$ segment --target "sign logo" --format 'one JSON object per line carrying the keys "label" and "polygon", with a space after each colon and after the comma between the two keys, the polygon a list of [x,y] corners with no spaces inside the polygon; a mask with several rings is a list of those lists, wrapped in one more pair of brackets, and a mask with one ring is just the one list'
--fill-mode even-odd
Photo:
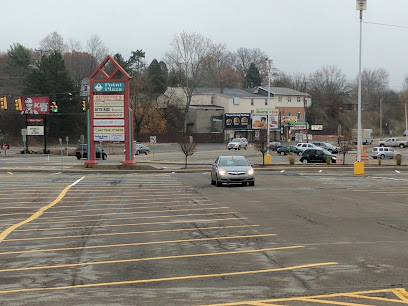
{"label": "sign logo", "polygon": [[93,86],[94,91],[99,92],[120,92],[124,91],[124,82],[99,82],[101,83],[97,83]]}

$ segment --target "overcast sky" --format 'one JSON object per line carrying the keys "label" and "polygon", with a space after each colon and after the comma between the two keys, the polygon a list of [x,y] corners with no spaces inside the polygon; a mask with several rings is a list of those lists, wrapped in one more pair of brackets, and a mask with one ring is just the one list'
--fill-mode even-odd
{"label": "overcast sky", "polygon": [[[328,65],[338,66],[349,78],[356,78],[358,72],[359,14],[356,8],[356,0],[205,0],[121,0],[117,1],[97,0],[35,0],[0,0],[2,11],[0,50],[5,53],[13,43],[20,43],[29,48],[38,48],[40,41],[50,33],[56,31],[67,41],[71,39],[81,41],[84,46],[91,35],[98,34],[109,49],[111,54],[120,53],[127,59],[133,50],[142,49],[146,54],[147,64],[155,58],[159,60],[163,59],[165,52],[171,49],[170,44],[174,35],[182,32],[202,34],[217,43],[225,43],[230,51],[235,51],[240,47],[259,48],[274,60],[275,67],[286,73],[309,73]],[[363,12],[362,68],[385,68],[390,74],[390,88],[396,90],[401,90],[404,79],[408,74],[408,0],[367,0],[367,10]],[[386,24],[395,26],[376,25],[372,23]]]}

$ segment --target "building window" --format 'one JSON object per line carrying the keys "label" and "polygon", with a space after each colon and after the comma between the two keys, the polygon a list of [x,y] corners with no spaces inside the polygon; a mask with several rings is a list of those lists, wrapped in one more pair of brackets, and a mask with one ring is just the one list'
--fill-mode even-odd
{"label": "building window", "polygon": [[214,97],[212,95],[211,100],[211,104],[214,104]]}
{"label": "building window", "polygon": [[291,97],[288,97],[287,100],[287,102],[291,102]]}
{"label": "building window", "polygon": [[297,102],[301,102],[301,98],[299,97],[297,97]]}
{"label": "building window", "polygon": [[239,105],[239,97],[235,97],[234,99],[233,97],[233,104],[235,105]]}
{"label": "building window", "polygon": [[280,102],[282,102],[282,97],[280,95],[278,98],[279,103]]}
{"label": "building window", "polygon": [[251,99],[251,106],[254,106],[254,99]]}
{"label": "building window", "polygon": [[301,114],[299,111],[297,114],[297,120],[300,120],[301,118]]}
{"label": "building window", "polygon": [[265,99],[265,106],[269,105],[268,104],[268,99]]}
{"label": "building window", "polygon": [[291,116],[291,115],[290,111],[287,116]]}
{"label": "building window", "polygon": [[84,85],[84,91],[88,91],[88,85]]}

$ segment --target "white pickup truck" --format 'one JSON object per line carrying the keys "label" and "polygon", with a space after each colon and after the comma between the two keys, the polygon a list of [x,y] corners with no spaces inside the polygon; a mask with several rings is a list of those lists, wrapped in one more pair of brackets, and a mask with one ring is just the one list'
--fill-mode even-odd
{"label": "white pickup truck", "polygon": [[380,141],[379,144],[380,147],[385,147],[383,146],[390,147],[397,147],[404,148],[408,146],[408,139],[396,138],[389,138],[384,141]]}

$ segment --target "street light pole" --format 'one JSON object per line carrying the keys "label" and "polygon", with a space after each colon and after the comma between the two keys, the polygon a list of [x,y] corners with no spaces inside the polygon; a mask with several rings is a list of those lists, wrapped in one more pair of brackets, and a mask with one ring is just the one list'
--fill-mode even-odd
{"label": "street light pole", "polygon": [[357,141],[357,161],[354,165],[354,174],[364,174],[364,165],[361,161],[361,150],[362,140],[361,117],[361,67],[362,33],[362,24],[363,10],[366,10],[366,0],[357,0],[357,8],[360,12],[360,30],[359,53],[359,62],[358,85],[358,123],[357,130],[358,128]]}
{"label": "street light pole", "polygon": [[407,103],[405,100],[405,129],[407,132],[408,128],[408,124],[407,109]]}
{"label": "street light pole", "polygon": [[270,99],[271,81],[270,75],[272,64],[272,60],[267,59],[268,73],[268,102],[267,100],[268,105],[267,122],[267,154],[270,155],[270,113],[271,109],[270,104]]}

